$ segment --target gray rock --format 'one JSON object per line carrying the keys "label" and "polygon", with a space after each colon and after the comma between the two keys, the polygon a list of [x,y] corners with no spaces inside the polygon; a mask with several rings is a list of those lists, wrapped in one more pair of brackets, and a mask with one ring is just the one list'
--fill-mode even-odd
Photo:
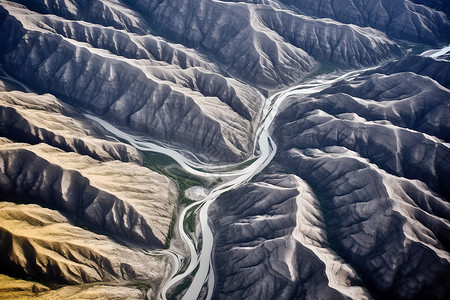
{"label": "gray rock", "polygon": [[319,195],[322,210],[325,216],[326,226],[330,243],[345,261],[355,268],[368,286],[383,298],[388,297],[399,299],[415,299],[425,297],[444,299],[449,296],[448,279],[450,261],[448,232],[450,228],[448,224],[450,209],[449,203],[430,192],[426,185],[399,177],[389,175],[355,153],[344,148],[333,146],[322,150],[310,149],[301,150],[292,149],[282,155],[281,160],[288,160],[293,171],[308,182]]}
{"label": "gray rock", "polygon": [[435,80],[445,87],[450,88],[450,59],[434,59],[429,57],[425,57],[413,55],[411,55],[402,59],[391,62],[381,67],[367,73],[367,74],[376,73],[381,73],[389,75],[402,72],[413,72],[417,74],[429,77]]}
{"label": "gray rock", "polygon": [[351,295],[363,299],[369,296],[368,292],[361,286],[362,282],[348,266],[331,250],[327,241],[323,216],[320,211],[320,206],[309,187],[297,177],[293,175],[270,175],[260,181],[248,184],[219,198],[210,208],[210,215],[215,221],[213,227],[216,241],[213,255],[217,285],[214,291],[216,299],[346,299]]}
{"label": "gray rock", "polygon": [[421,180],[448,199],[450,195],[450,191],[445,181],[450,171],[450,149],[434,135],[448,141],[449,99],[448,90],[428,79],[409,73],[402,73],[389,76],[374,75],[360,80],[338,83],[334,86],[311,98],[295,100],[290,106],[280,113],[274,126],[278,145],[285,150],[292,148],[321,148],[334,145],[342,146],[359,153],[388,172],[400,176]]}
{"label": "gray rock", "polygon": [[[448,42],[450,38],[448,34],[450,30],[450,25],[448,19],[449,7],[447,1],[436,1],[422,0],[414,1],[392,0],[360,1],[362,0],[321,0],[317,1],[313,0],[280,0],[282,2],[293,6],[303,13],[321,18],[331,18],[344,23],[355,24],[363,27],[368,26],[383,31],[389,36],[393,38],[433,45]],[[425,5],[418,5],[414,3],[423,4]]]}

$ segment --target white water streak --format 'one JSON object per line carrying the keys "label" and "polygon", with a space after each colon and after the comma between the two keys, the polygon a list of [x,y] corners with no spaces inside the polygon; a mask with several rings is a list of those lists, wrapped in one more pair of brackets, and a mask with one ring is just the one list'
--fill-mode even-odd
{"label": "white water streak", "polygon": [[443,49],[433,50],[428,50],[422,53],[421,56],[427,57],[438,58],[450,52],[450,45],[447,46],[442,48]]}

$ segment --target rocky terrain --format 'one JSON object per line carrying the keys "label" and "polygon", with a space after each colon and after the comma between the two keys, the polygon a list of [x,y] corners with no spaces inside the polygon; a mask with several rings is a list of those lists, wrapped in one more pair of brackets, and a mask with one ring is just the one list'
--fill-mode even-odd
{"label": "rocky terrain", "polygon": [[36,282],[26,281],[9,277],[4,275],[0,275],[0,281],[1,285],[0,290],[3,299],[61,299],[61,298],[74,300],[85,299],[146,299],[147,295],[138,288],[132,286],[130,287],[115,285],[109,285],[95,284],[79,286],[67,286],[54,290],[50,290],[48,287]]}
{"label": "rocky terrain", "polygon": [[180,144],[203,152],[208,159],[236,160],[243,157],[251,146],[249,142],[262,99],[257,92],[233,79],[224,77],[217,71],[218,67],[211,63],[203,62],[199,55],[179,45],[173,45],[156,37],[146,35],[136,37],[133,31],[128,33],[116,28],[104,27],[102,17],[94,18],[93,25],[82,20],[76,21],[66,20],[56,15],[42,15],[17,4],[5,2],[2,9],[2,33],[4,33],[2,50],[12,48],[3,55],[2,63],[6,71],[40,92],[49,92],[91,112],[159,139]]}
{"label": "rocky terrain", "polygon": [[12,143],[8,140],[1,140],[2,193],[26,197],[30,201],[47,206],[56,208],[68,213],[74,214],[74,217],[91,225],[96,229],[103,230],[111,234],[139,243],[149,244],[161,248],[165,242],[170,222],[175,209],[177,198],[175,184],[163,176],[135,164],[126,164],[118,161],[108,162],[101,162],[76,154],[66,153],[45,144],[32,145]]}
{"label": "rocky terrain", "polygon": [[292,96],[287,99],[273,126],[273,132],[278,148],[276,163],[267,171],[276,175],[264,176],[218,199],[211,211],[211,217],[218,220],[214,224],[217,240],[214,257],[217,267],[218,284],[215,291],[217,299],[242,298],[254,299],[280,297],[284,299],[303,298],[308,294],[313,298],[336,299],[349,297],[355,299],[421,299],[425,298],[446,299],[450,295],[448,276],[450,269],[450,195],[447,182],[450,171],[449,123],[450,91],[440,83],[448,70],[448,61],[417,57],[404,58],[417,64],[407,64],[402,60],[365,73],[352,80],[340,81],[319,93],[306,96]]}
{"label": "rocky terrain", "polygon": [[[318,60],[344,68],[374,65],[401,54],[401,48],[381,32],[366,28],[359,28],[329,20],[315,20],[267,5],[257,6],[244,3],[237,4],[209,1],[148,2],[140,1],[131,4],[113,1],[58,1],[56,6],[46,1],[23,2],[25,6],[9,1],[2,1],[1,17],[2,65],[8,73],[38,91],[51,93],[74,105],[82,107],[119,125],[124,125],[159,139],[186,147],[200,153],[205,160],[235,161],[247,156],[252,146],[252,139],[263,97],[249,85],[270,89],[297,82],[319,67]],[[247,83],[236,81],[232,75]]]}
{"label": "rocky terrain", "polygon": [[444,59],[434,59],[429,57],[425,57],[416,55],[409,55],[404,58],[389,63],[381,67],[367,73],[380,73],[384,74],[389,75],[401,72],[411,72],[416,74],[428,77],[436,81],[441,85],[447,88],[450,88],[450,62],[448,58]]}
{"label": "rocky terrain", "polygon": [[45,143],[65,151],[86,155],[98,160],[106,161],[113,160],[130,161],[142,164],[141,154],[134,148],[125,144],[105,139],[102,132],[86,118],[71,106],[63,103],[51,95],[38,95],[14,90],[0,89],[0,110],[1,114],[0,131],[3,136],[18,142],[25,142],[33,144]]}
{"label": "rocky terrain", "polygon": [[[304,298],[307,294],[314,298],[327,299],[346,299],[350,297],[357,299],[367,299],[369,294],[354,269],[335,253],[331,248],[328,241],[324,216],[318,200],[309,186],[297,176],[280,174],[267,177],[236,190],[219,199],[211,211],[211,217],[216,220],[217,235],[214,259],[217,263],[217,275],[216,298],[239,299],[270,299],[274,298],[287,299]],[[241,201],[234,201],[239,197]]]}
{"label": "rocky terrain", "polygon": [[[98,297],[128,299],[132,294],[134,299],[144,299],[148,296],[155,297],[159,284],[171,266],[166,258],[148,255],[140,249],[164,248],[170,237],[172,219],[176,213],[178,197],[176,184],[166,177],[140,166],[143,160],[142,156],[135,148],[107,137],[103,129],[93,123],[76,109],[48,94],[42,95],[21,91],[19,87],[9,80],[3,80],[0,86],[1,135],[0,144],[0,249],[2,258],[0,272],[13,277],[1,276],[1,298],[31,297],[76,299]],[[45,283],[81,285],[54,290],[41,284],[20,280],[14,277],[35,279]]]}
{"label": "rocky terrain", "polygon": [[18,205],[10,203],[2,203],[1,216],[2,255],[2,271],[13,271],[15,276],[24,274],[44,281],[73,284],[89,282],[137,280],[154,280],[164,272],[165,263],[143,253],[115,243],[110,239],[103,235],[96,234],[88,230],[71,225],[68,219],[56,211],[31,204]]}
{"label": "rocky terrain", "polygon": [[[215,279],[213,299],[450,299],[450,188],[446,180],[450,175],[450,54],[429,55],[450,43],[450,5],[445,0],[158,0],[0,0],[0,274],[0,298],[36,299],[158,299],[161,287],[177,265],[162,249],[169,246],[172,237],[180,239],[174,223],[190,196],[200,201],[207,190],[192,178],[163,167],[174,163],[160,157],[155,160],[113,136],[86,115],[94,115],[139,138],[150,140],[195,156],[199,173],[213,166],[239,162],[253,155],[258,124],[264,120],[263,108],[268,96],[312,79],[321,80],[359,69],[359,75],[337,82],[314,94],[292,93],[281,106],[269,130],[278,148],[272,163],[258,176],[218,198],[210,207],[209,223],[215,238],[211,257]],[[165,295],[180,299],[188,282],[182,280]],[[181,224],[199,233],[193,209]],[[217,186],[227,182],[227,177],[214,179]],[[177,240],[170,249],[177,251],[182,240]],[[200,234],[194,244],[198,246],[203,238]]]}
{"label": "rocky terrain", "polygon": [[450,27],[448,20],[450,13],[450,6],[446,0],[412,0],[408,1],[400,0],[394,0],[390,1],[386,0],[372,1],[347,0],[343,1],[337,0],[323,0],[319,1],[309,0],[281,0],[281,2],[291,5],[306,14],[322,18],[330,18],[345,23],[358,25],[358,26],[375,28],[384,32],[390,37],[409,41],[435,45],[449,40],[448,34]]}

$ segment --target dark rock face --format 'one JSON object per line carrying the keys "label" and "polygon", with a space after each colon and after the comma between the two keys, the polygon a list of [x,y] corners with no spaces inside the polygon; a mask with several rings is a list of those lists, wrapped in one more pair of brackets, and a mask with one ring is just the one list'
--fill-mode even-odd
{"label": "dark rock face", "polygon": [[355,24],[359,26],[368,26],[383,31],[390,37],[409,41],[435,45],[449,41],[450,24],[448,20],[449,12],[449,6],[447,1],[421,0],[416,1],[392,0],[360,1],[362,0],[322,0],[318,1],[310,0],[280,0],[282,2],[295,7],[302,12],[311,15],[322,18],[331,18],[344,23]]}
{"label": "dark rock face", "polygon": [[280,161],[289,161],[293,171],[318,191],[318,199],[307,184],[295,175],[280,175],[258,180],[220,198],[211,210],[211,217],[215,218],[216,245],[214,254],[217,282],[215,293],[217,299],[249,298],[254,299],[272,299],[313,298],[336,299],[342,298],[369,299],[376,295],[386,298],[401,299],[415,299],[426,297],[445,299],[449,295],[447,275],[450,269],[448,232],[450,228],[445,220],[449,218],[450,206],[440,198],[432,195],[425,185],[418,185],[414,182],[387,174],[354,153],[341,147],[329,147],[322,150],[303,150],[293,149],[283,154]]}
{"label": "dark rock face", "polygon": [[[341,147],[332,147],[321,150],[291,150],[286,153],[295,168],[294,172],[303,178],[319,192],[322,198],[322,209],[327,215],[327,230],[332,244],[341,257],[356,269],[368,286],[384,297],[407,299],[414,299],[426,296],[438,299],[445,299],[449,293],[447,276],[449,269],[448,239],[449,225],[441,218],[448,219],[449,205],[443,199],[431,194],[426,185],[418,185],[414,182],[388,175],[353,153]],[[438,216],[432,215],[439,211]]]}
{"label": "dark rock face", "polygon": [[[355,275],[353,270],[330,249],[327,241],[324,222],[319,203],[308,186],[299,177],[292,175],[274,175],[254,183],[248,184],[220,198],[211,209],[211,217],[215,219],[216,243],[213,259],[216,263],[217,285],[215,289],[215,299],[314,299],[345,299],[350,295],[363,297],[369,294],[361,287],[362,281]],[[346,280],[351,280],[354,286],[347,288],[343,284]],[[329,271],[338,265],[338,270],[334,275]]]}
{"label": "dark rock face", "polygon": [[432,189],[449,198],[450,192],[444,180],[450,171],[450,149],[439,140],[430,136],[431,134],[448,142],[448,128],[449,112],[448,107],[450,99],[448,90],[428,79],[409,73],[400,73],[388,76],[374,75],[347,83],[340,83],[311,98],[301,99],[282,112],[274,126],[279,145],[286,150],[293,147],[300,148],[319,148],[336,145],[357,152],[390,173],[425,182]]}
{"label": "dark rock face", "polygon": [[[409,72],[385,75],[375,71],[352,80],[338,82],[319,93],[308,96],[292,96],[277,117],[273,129],[279,152],[275,160],[288,173],[261,177],[218,199],[211,209],[216,239],[214,254],[217,282],[215,293],[218,299],[246,298],[284,299],[301,298],[338,298],[369,299],[375,297],[386,299],[446,299],[450,294],[448,275],[450,271],[450,194],[446,182],[450,172],[450,150],[448,146],[449,90],[432,79]],[[336,264],[342,267],[341,272],[331,272]]]}
{"label": "dark rock face", "polygon": [[435,80],[445,87],[450,88],[450,62],[449,58],[437,60],[429,57],[425,57],[412,55],[399,60],[394,61],[386,64],[381,67],[367,73],[381,73],[389,75],[402,72],[412,72],[420,75],[429,77]]}

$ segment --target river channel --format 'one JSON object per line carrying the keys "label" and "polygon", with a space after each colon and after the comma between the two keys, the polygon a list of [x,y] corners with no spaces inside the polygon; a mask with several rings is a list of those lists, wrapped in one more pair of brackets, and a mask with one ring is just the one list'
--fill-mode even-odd
{"label": "river channel", "polygon": [[[250,180],[270,163],[277,151],[277,147],[270,135],[270,127],[282,102],[291,96],[305,96],[322,91],[336,82],[342,80],[350,80],[368,69],[340,74],[334,73],[320,76],[301,84],[279,92],[266,99],[258,127],[255,135],[254,152],[250,158],[258,158],[248,166],[239,170],[228,171],[231,167],[222,165],[218,166],[188,159],[182,149],[176,149],[170,146],[151,142],[144,138],[125,133],[107,122],[95,116],[85,115],[89,118],[97,122],[114,135],[128,142],[139,150],[162,153],[171,157],[187,172],[198,177],[213,178],[226,178],[223,182],[210,191],[209,194],[184,208],[179,217],[177,226],[181,239],[189,250],[189,256],[186,257],[172,250],[165,250],[161,252],[172,257],[174,267],[171,276],[165,280],[165,284],[161,287],[159,297],[165,300],[168,290],[181,282],[189,276],[193,276],[193,279],[183,298],[189,300],[198,298],[201,293],[209,300],[212,296],[214,288],[214,275],[212,257],[212,253],[214,242],[213,234],[209,225],[208,210],[210,205],[221,195],[226,192],[237,188]],[[192,239],[184,229],[184,224],[187,212],[193,209],[197,211],[200,225],[201,245],[197,245],[198,237]],[[450,51],[450,45],[440,50],[428,51],[421,54],[425,56],[438,57]]]}
{"label": "river channel", "polygon": [[[168,290],[192,274],[197,269],[191,284],[182,299],[197,299],[205,285],[207,290],[206,299],[211,299],[214,286],[214,275],[211,257],[214,241],[212,232],[208,222],[208,209],[212,202],[225,192],[235,189],[250,180],[270,163],[276,152],[277,148],[275,143],[271,137],[269,130],[272,123],[282,102],[289,97],[295,95],[307,95],[319,92],[340,80],[354,78],[363,71],[359,70],[340,75],[326,75],[279,92],[266,99],[262,112],[261,121],[257,129],[255,137],[256,142],[252,158],[258,157],[250,165],[240,170],[226,171],[230,166],[206,164],[186,158],[180,149],[174,149],[164,145],[151,142],[141,137],[131,135],[120,130],[109,123],[97,117],[90,115],[85,116],[97,122],[112,134],[117,137],[128,142],[136,148],[142,151],[149,151],[162,153],[171,157],[187,172],[198,177],[213,178],[225,178],[224,182],[213,189],[203,198],[184,208],[179,217],[177,227],[181,238],[189,250],[189,257],[185,257],[170,250],[165,251],[174,259],[174,270],[163,286],[160,291],[160,298],[165,300]],[[201,247],[196,247],[196,240],[192,240],[190,236],[184,230],[184,223],[187,212],[192,209],[197,209],[201,232]],[[189,262],[186,267],[183,262]]]}

